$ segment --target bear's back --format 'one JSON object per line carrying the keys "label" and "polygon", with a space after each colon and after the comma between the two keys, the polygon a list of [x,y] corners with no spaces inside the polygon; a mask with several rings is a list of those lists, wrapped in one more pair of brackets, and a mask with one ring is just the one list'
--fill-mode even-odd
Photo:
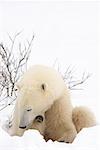
{"label": "bear's back", "polygon": [[58,72],[54,69],[50,67],[39,65],[35,65],[33,66],[29,69],[28,70],[23,76],[21,81],[29,86],[30,85],[38,84],[42,84],[43,83],[48,85],[46,86],[50,87],[48,88],[54,92],[52,93],[60,93],[58,94],[62,93],[62,92],[66,87],[64,82],[59,72]]}

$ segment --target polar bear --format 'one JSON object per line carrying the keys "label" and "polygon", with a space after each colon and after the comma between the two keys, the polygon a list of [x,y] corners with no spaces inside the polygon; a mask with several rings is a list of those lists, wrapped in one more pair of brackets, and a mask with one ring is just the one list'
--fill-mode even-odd
{"label": "polar bear", "polygon": [[56,71],[52,68],[45,66],[40,65],[36,65],[32,67],[23,75],[23,76],[21,80],[17,85],[18,89],[18,94],[15,106],[12,123],[9,127],[9,131],[10,135],[15,135],[22,136],[25,130],[32,128],[32,129],[36,129],[43,135],[45,140],[47,141],[50,139],[54,141],[56,140],[61,142],[72,143],[77,134],[82,128],[87,127],[94,126],[96,123],[94,115],[86,108],[82,107],[78,107],[74,108],[73,107],[71,103],[69,91],[63,80],[61,74]]}

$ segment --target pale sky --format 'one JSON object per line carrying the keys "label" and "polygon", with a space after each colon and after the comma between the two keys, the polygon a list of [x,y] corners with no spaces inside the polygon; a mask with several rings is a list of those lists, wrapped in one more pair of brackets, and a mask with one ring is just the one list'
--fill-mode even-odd
{"label": "pale sky", "polygon": [[28,65],[43,64],[51,66],[57,58],[57,60],[63,70],[70,65],[75,66],[77,74],[80,77],[83,71],[85,71],[93,74],[91,77],[82,88],[86,90],[72,92],[73,103],[78,104],[88,105],[95,110],[96,110],[98,106],[97,93],[97,85],[98,81],[97,77],[98,71],[97,51],[98,41],[97,37],[98,31],[97,24],[98,26],[98,6],[96,2],[74,2],[68,1],[70,2],[0,2],[0,42],[8,42],[7,32],[12,36],[17,32],[22,31],[22,34],[20,40],[30,39],[31,35],[34,33],[36,38],[34,39],[32,51]]}

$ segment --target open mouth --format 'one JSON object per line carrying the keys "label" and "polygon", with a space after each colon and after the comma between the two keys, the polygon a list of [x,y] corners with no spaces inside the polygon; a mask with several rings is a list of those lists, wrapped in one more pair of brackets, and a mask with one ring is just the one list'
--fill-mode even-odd
{"label": "open mouth", "polygon": [[36,115],[35,121],[39,123],[42,123],[44,119],[43,116],[39,115],[37,117]]}

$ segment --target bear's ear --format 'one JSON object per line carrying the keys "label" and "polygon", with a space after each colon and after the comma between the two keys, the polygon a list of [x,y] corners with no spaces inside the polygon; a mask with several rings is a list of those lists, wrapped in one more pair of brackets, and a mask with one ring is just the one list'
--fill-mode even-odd
{"label": "bear's ear", "polygon": [[46,91],[47,85],[44,83],[41,84],[41,89],[44,91]]}

